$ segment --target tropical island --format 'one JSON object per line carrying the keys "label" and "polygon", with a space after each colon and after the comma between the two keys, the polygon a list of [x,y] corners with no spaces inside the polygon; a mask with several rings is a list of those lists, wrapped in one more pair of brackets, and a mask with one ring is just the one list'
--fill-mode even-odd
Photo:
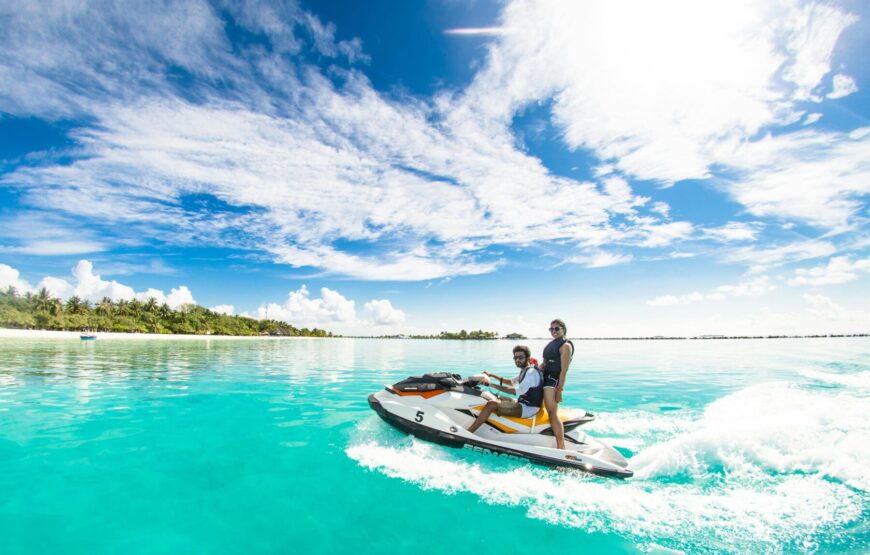
{"label": "tropical island", "polygon": [[14,287],[10,287],[0,293],[0,327],[19,329],[66,330],[92,330],[102,332],[172,334],[197,335],[334,337],[333,333],[317,328],[298,328],[286,322],[266,319],[259,320],[243,316],[224,315],[195,304],[186,304],[173,308],[152,298],[143,302],[135,299],[113,301],[107,296],[94,305],[74,295],[65,302],[53,296],[44,288],[35,293],[18,294]]}
{"label": "tropical island", "polygon": [[[389,339],[438,339],[461,340],[495,340],[500,338],[498,332],[480,330],[468,331],[463,329],[458,332],[451,332],[443,331],[438,334],[431,335],[421,334],[417,334],[407,335],[403,334],[372,336],[365,336],[366,338]],[[525,338],[519,334],[511,334],[501,339],[509,339],[517,337]]]}
{"label": "tropical island", "polygon": [[492,340],[500,338],[498,332],[482,331],[484,330],[467,331],[464,329],[458,332],[449,332],[443,331],[436,335],[411,335],[406,337],[413,339],[447,339],[470,340]]}

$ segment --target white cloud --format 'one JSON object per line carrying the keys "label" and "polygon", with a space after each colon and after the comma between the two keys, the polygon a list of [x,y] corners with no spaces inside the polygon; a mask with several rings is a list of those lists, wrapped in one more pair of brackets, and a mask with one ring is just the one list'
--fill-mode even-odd
{"label": "white cloud", "polygon": [[759,276],[735,285],[725,285],[717,287],[714,291],[714,294],[718,293],[730,296],[740,297],[747,296],[760,296],[776,289],[776,285],[772,284],[769,276]]}
{"label": "white cloud", "polygon": [[755,241],[762,226],[756,222],[751,223],[739,222],[730,222],[725,225],[717,228],[706,228],[702,230],[705,236],[715,239],[722,242],[745,241]]}
{"label": "white cloud", "polygon": [[5,264],[0,264],[0,290],[5,291],[8,287],[13,287],[17,290],[18,294],[23,294],[29,292],[34,292],[35,290],[27,281],[22,279],[18,270]]}
{"label": "white cloud", "polygon": [[105,251],[107,247],[104,241],[93,239],[93,231],[85,228],[79,222],[72,218],[65,217],[57,212],[39,213],[27,211],[20,211],[9,217],[4,216],[3,224],[0,228],[0,253],[4,252],[40,256],[74,255]]}
{"label": "white cloud", "polygon": [[819,121],[823,116],[823,114],[817,112],[815,113],[811,113],[807,114],[802,123],[803,126],[811,125]]}
{"label": "white cloud", "polygon": [[166,302],[166,296],[162,290],[152,288],[148,288],[146,291],[140,292],[135,294],[135,298],[142,302],[146,302],[153,298],[157,303],[162,304]]}
{"label": "white cloud", "polygon": [[[616,176],[599,185],[552,175],[538,159],[517,150],[515,138],[501,121],[462,117],[466,96],[441,93],[430,103],[411,98],[391,99],[379,94],[358,70],[340,70],[342,86],[292,56],[304,47],[297,29],[305,29],[317,51],[329,57],[343,52],[335,28],[290,5],[280,8],[243,3],[228,8],[238,25],[269,40],[276,53],[254,50],[233,54],[219,14],[203,2],[169,6],[158,15],[135,7],[127,12],[93,2],[89,10],[65,5],[43,18],[38,4],[13,14],[15,33],[0,40],[10,59],[0,65],[6,76],[0,96],[17,115],[85,114],[95,124],[72,133],[80,148],[73,163],[20,168],[2,179],[24,191],[23,201],[41,209],[94,219],[141,236],[266,250],[279,262],[365,279],[421,280],[494,271],[500,264],[487,254],[494,245],[570,241],[591,245],[613,242],[654,248],[687,238],[688,222],[661,223],[661,204],[639,226],[612,223],[612,215],[635,215],[647,202]],[[237,210],[204,214],[185,208],[183,198],[190,194],[209,195]],[[191,72],[190,100],[178,98],[163,69],[166,64]],[[379,246],[357,252],[335,246],[343,240]],[[516,219],[516,199],[521,199],[528,218]],[[133,28],[131,37],[118,37],[116,28]],[[33,64],[27,55],[50,52]]]}
{"label": "white cloud", "polygon": [[862,128],[849,133],[823,133],[808,129],[793,133],[767,137],[754,142],[745,142],[728,149],[729,165],[741,173],[740,177],[724,184],[726,190],[752,214],[758,216],[770,216],[783,219],[794,218],[819,227],[843,230],[847,228],[863,206],[862,198],[870,192],[870,168],[866,163],[866,154],[870,148],[870,128]]}
{"label": "white cloud", "polygon": [[660,214],[666,218],[669,216],[670,211],[670,207],[666,202],[657,201],[652,204],[650,208],[652,211]]}
{"label": "white cloud", "polygon": [[663,295],[647,301],[648,306],[670,306],[674,305],[681,304],[681,300],[679,297],[672,295]]}
{"label": "white cloud", "polygon": [[73,255],[97,252],[105,250],[105,246],[101,243],[85,241],[30,241],[25,244],[20,246],[0,246],[0,252],[7,252],[41,256],[60,255]]}
{"label": "white cloud", "polygon": [[257,317],[261,319],[271,319],[284,321],[300,327],[326,327],[337,324],[349,324],[354,322],[356,317],[355,302],[346,298],[338,292],[325,287],[321,288],[321,298],[312,298],[306,286],[302,285],[300,289],[289,293],[287,300],[283,304],[271,303],[260,306],[257,311]]}
{"label": "white cloud", "polygon": [[621,254],[599,251],[588,255],[573,256],[567,259],[566,262],[577,264],[590,268],[601,268],[629,262],[634,258],[628,254]]}
{"label": "white cloud", "polygon": [[365,310],[373,320],[376,325],[394,325],[404,323],[406,315],[404,311],[394,308],[389,300],[385,299],[379,300],[372,300],[364,304]]}
{"label": "white cloud", "polygon": [[793,57],[790,64],[786,66],[783,77],[798,86],[794,96],[800,100],[818,100],[813,92],[830,69],[830,60],[835,46],[843,30],[858,20],[855,15],[844,13],[833,6],[818,2],[808,2],[802,5],[785,3],[786,11],[785,29],[789,32],[787,47],[788,54]]}
{"label": "white cloud", "polygon": [[777,289],[768,276],[759,276],[734,285],[724,285],[714,288],[711,292],[704,294],[696,291],[681,296],[669,295],[658,296],[646,302],[648,306],[663,306],[684,305],[707,300],[720,301],[730,297],[748,297],[760,296]]}
{"label": "white cloud", "polygon": [[826,96],[831,99],[839,99],[854,93],[858,91],[858,87],[854,79],[850,76],[842,74],[838,74],[833,77],[833,90],[828,94]]}
{"label": "white cloud", "polygon": [[845,283],[857,279],[862,271],[870,271],[870,258],[859,260],[853,263],[846,256],[838,256],[830,259],[827,265],[813,267],[808,269],[800,268],[795,270],[795,276],[786,283],[796,286],[801,285],[818,286]]}
{"label": "white cloud", "polygon": [[727,253],[724,257],[725,262],[736,262],[750,265],[750,271],[756,273],[764,271],[770,268],[792,263],[828,256],[836,253],[837,249],[831,242],[820,240],[804,240],[777,246],[771,246],[762,248],[742,247]]}
{"label": "white cloud", "polygon": [[213,312],[226,315],[233,315],[235,310],[234,306],[230,304],[220,304],[222,305],[217,305],[211,308]]}
{"label": "white cloud", "polygon": [[672,1],[649,3],[623,2],[540,2],[517,0],[507,5],[500,23],[515,30],[491,47],[488,65],[468,92],[468,109],[456,117],[470,117],[475,111],[485,118],[507,120],[520,108],[532,102],[554,99],[553,115],[570,147],[588,147],[630,175],[669,183],[683,179],[708,177],[712,163],[727,161],[716,155],[717,144],[749,139],[765,126],[789,123],[794,119],[793,102],[807,98],[829,70],[833,48],[843,29],[857,18],[822,3],[754,2],[710,2]]}
{"label": "white cloud", "polygon": [[638,227],[638,234],[644,238],[638,245],[645,247],[662,247],[667,246],[674,242],[689,238],[694,230],[693,225],[688,222],[672,222],[668,223],[644,223]]}
{"label": "white cloud", "polygon": [[94,273],[92,262],[85,260],[80,260],[72,270],[72,274],[75,279],[74,294],[86,300],[93,302],[97,301],[104,297],[108,297],[113,300],[131,300],[135,298],[135,291],[130,287],[113,280],[109,281],[103,280],[100,275]]}
{"label": "white cloud", "polygon": [[172,288],[169,295],[166,298],[166,302],[170,307],[175,308],[187,304],[196,304],[196,302],[187,286],[182,285],[177,288]]}
{"label": "white cloud", "polygon": [[182,304],[196,304],[189,289],[184,285],[172,289],[169,296],[164,295],[163,291],[151,288],[139,293],[135,292],[133,288],[113,280],[105,280],[93,271],[93,264],[87,260],[80,260],[72,270],[73,283],[63,278],[48,276],[44,277],[35,288],[28,289],[23,285],[30,285],[18,278],[18,270],[0,263],[0,287],[4,283],[8,282],[18,288],[20,293],[46,288],[52,296],[65,300],[73,296],[92,302],[99,302],[103,297],[107,297],[114,301],[138,299],[143,302],[152,297],[161,303],[166,302],[171,308],[176,308]]}
{"label": "white cloud", "polygon": [[450,28],[444,30],[444,34],[450,35],[469,36],[500,36],[510,34],[513,30],[503,27],[482,27],[478,28]]}
{"label": "white cloud", "polygon": [[[501,23],[517,30],[492,45],[487,67],[478,74],[455,117],[485,119],[508,122],[515,113],[534,102],[553,100],[553,120],[562,128],[568,147],[592,149],[610,171],[615,167],[632,176],[669,183],[686,179],[711,177],[717,164],[737,177],[725,181],[725,190],[755,215],[798,219],[820,227],[843,229],[855,215],[870,187],[865,157],[868,147],[865,137],[841,133],[791,132],[756,140],[761,131],[796,123],[802,116],[800,101],[819,99],[816,92],[830,70],[834,48],[843,31],[858,19],[837,7],[818,2],[658,2],[652,3],[538,2],[518,0],[507,5]],[[819,115],[809,115],[804,123],[816,122]]]}
{"label": "white cloud", "polygon": [[824,319],[831,319],[835,320],[843,318],[846,314],[846,310],[842,307],[838,305],[829,297],[822,295],[803,294],[803,298],[811,305],[810,312],[814,315]]}
{"label": "white cloud", "polygon": [[371,326],[395,326],[405,322],[406,316],[404,311],[394,307],[389,299],[373,299],[362,305],[367,318],[359,318],[356,309],[356,301],[346,297],[337,291],[324,287],[320,289],[320,298],[313,298],[306,285],[302,285],[298,290],[290,292],[287,299],[282,303],[269,303],[261,305],[252,317],[284,321],[298,327],[316,327],[344,333],[350,331],[357,333],[369,334]]}

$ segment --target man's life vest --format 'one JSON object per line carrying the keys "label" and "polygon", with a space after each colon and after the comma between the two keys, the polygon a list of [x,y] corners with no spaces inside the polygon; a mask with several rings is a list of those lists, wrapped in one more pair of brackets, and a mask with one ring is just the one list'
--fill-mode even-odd
{"label": "man's life vest", "polygon": [[527,406],[537,407],[541,407],[543,402],[543,377],[540,370],[537,366],[529,366],[521,371],[518,382],[521,383],[525,379],[527,372],[531,369],[538,373],[539,379],[538,385],[529,389],[524,394],[519,396],[517,400],[518,402]]}

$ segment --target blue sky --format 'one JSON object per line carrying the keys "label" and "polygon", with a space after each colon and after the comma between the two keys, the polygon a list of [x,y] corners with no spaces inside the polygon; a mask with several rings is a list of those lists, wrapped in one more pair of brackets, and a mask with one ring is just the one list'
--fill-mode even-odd
{"label": "blue sky", "polygon": [[870,189],[867,4],[859,2],[470,2],[249,2],[10,2],[0,1],[0,164],[0,285],[29,290],[44,286],[60,297],[158,298],[175,305],[190,301],[235,314],[271,317],[345,333],[374,334],[480,328],[542,336],[553,317],[566,319],[572,336],[870,331],[868,196]]}

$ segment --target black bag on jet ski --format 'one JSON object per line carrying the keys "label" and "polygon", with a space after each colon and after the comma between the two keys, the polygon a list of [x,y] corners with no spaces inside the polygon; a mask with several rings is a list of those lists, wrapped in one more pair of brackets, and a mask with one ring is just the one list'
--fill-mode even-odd
{"label": "black bag on jet ski", "polygon": [[413,376],[405,379],[395,384],[393,388],[398,391],[406,391],[423,392],[449,389],[459,384],[460,376],[444,372],[439,372],[418,376]]}

